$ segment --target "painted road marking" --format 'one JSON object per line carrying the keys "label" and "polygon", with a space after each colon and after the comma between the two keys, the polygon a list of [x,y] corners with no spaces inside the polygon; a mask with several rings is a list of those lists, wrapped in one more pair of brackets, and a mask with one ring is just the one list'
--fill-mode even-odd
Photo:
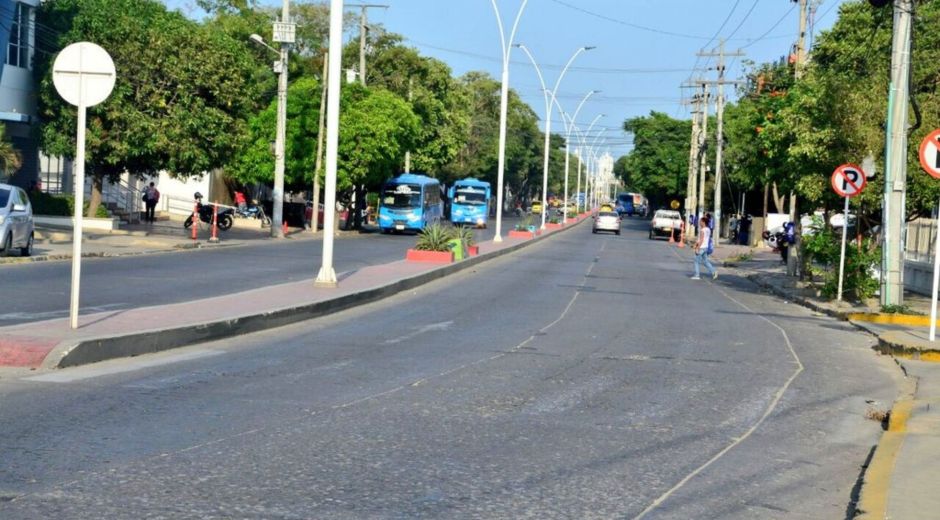
{"label": "painted road marking", "polygon": [[455,322],[451,321],[445,321],[424,326],[417,329],[413,332],[396,338],[386,340],[384,344],[397,344],[411,339],[425,333],[435,331],[443,331],[448,329]]}

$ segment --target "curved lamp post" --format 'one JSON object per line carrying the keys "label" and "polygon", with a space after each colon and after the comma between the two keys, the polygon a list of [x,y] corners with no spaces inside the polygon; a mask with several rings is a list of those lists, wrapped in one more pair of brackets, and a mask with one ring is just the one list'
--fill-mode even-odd
{"label": "curved lamp post", "polygon": [[523,0],[516,17],[507,42],[502,20],[495,0],[491,0],[496,16],[499,30],[502,52],[502,67],[499,138],[498,157],[497,202],[496,227],[493,241],[497,243],[502,241],[501,231],[503,204],[506,132],[507,120],[509,76],[509,60],[513,41],[522,14],[529,0]]}
{"label": "curved lamp post", "polygon": [[569,195],[569,184],[570,142],[571,134],[575,127],[575,122],[579,113],[587,100],[594,94],[601,92],[597,90],[590,90],[584,97],[577,106],[573,116],[569,117],[567,113],[563,110],[557,99],[553,97],[552,101],[558,109],[565,125],[565,169],[564,192],[564,198],[565,208],[563,218],[563,224],[567,224],[567,206]]}
{"label": "curved lamp post", "polygon": [[541,218],[541,229],[545,229],[546,214],[548,206],[547,201],[547,189],[550,139],[551,129],[551,109],[552,103],[556,98],[557,91],[563,78],[571,65],[580,53],[596,48],[592,46],[585,46],[578,48],[569,59],[556,81],[553,89],[549,91],[546,86],[541,70],[528,48],[523,44],[517,44],[516,46],[523,50],[529,58],[535,69],[542,87],[546,105],[545,128],[543,170],[542,207]]}
{"label": "curved lamp post", "polygon": [[605,128],[600,130],[600,131],[588,147],[589,166],[588,170],[591,178],[592,196],[592,200],[591,204],[592,208],[598,204],[599,194],[597,184],[597,154],[598,142],[601,138],[607,129]]}

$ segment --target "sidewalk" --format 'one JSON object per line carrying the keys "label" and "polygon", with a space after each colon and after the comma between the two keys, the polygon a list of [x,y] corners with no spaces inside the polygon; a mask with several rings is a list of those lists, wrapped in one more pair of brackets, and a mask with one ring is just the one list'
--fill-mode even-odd
{"label": "sidewalk", "polygon": [[[82,257],[107,257],[162,253],[198,248],[229,247],[243,245],[271,239],[269,229],[233,228],[218,234],[220,241],[216,243],[209,243],[210,232],[202,226],[198,231],[198,239],[194,242],[191,237],[191,230],[185,230],[180,222],[164,221],[151,224],[135,224],[110,232],[87,230],[83,233],[84,237],[82,252]],[[6,264],[43,261],[69,260],[72,256],[72,230],[47,227],[37,227],[35,233],[34,254],[29,257],[13,256],[0,258],[0,265]],[[311,239],[321,236],[302,229],[289,228],[288,236],[294,239]]]}
{"label": "sidewalk", "polygon": [[345,273],[338,273],[339,283],[335,288],[315,287],[313,279],[266,287],[245,292],[169,305],[81,315],[78,330],[70,330],[68,319],[55,319],[0,328],[0,370],[62,368],[122,357],[134,356],[281,326],[337,312],[353,306],[382,299],[545,239],[574,227],[576,223],[558,229],[550,230],[535,238],[505,238],[501,243],[481,242],[479,256],[446,265],[401,260]]}
{"label": "sidewalk", "polygon": [[928,338],[929,330],[930,298],[910,293],[905,294],[905,305],[916,314],[905,315],[881,313],[877,302],[836,302],[821,298],[814,290],[787,276],[778,254],[765,249],[751,250],[745,246],[721,245],[714,256],[728,268],[737,270],[752,281],[779,296],[821,312],[847,321],[878,338],[877,351],[894,356],[906,375],[906,387],[895,403],[886,422],[887,428],[865,472],[858,504],[858,518],[867,520],[940,518],[940,495],[935,488],[940,480],[940,364],[929,361],[940,361],[940,340],[931,343]]}

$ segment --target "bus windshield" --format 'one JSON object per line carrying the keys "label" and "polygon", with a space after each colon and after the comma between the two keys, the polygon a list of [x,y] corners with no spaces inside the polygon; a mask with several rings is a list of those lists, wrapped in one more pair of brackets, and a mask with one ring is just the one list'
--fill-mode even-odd
{"label": "bus windshield", "polygon": [[486,204],[486,190],[469,187],[457,187],[453,203],[463,204],[478,205]]}
{"label": "bus windshield", "polygon": [[417,184],[387,184],[383,190],[382,205],[386,207],[398,208],[421,207],[421,187]]}

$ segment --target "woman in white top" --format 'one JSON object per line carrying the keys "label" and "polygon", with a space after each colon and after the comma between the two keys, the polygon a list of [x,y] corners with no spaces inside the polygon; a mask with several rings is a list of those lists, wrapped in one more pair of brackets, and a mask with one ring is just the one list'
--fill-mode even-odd
{"label": "woman in white top", "polygon": [[712,278],[716,279],[718,275],[717,271],[711,263],[708,257],[710,253],[711,235],[712,231],[709,226],[710,220],[710,215],[704,215],[699,222],[699,232],[697,241],[694,248],[695,256],[694,261],[695,275],[691,278],[695,280],[700,280],[700,265],[703,264],[707,267]]}

